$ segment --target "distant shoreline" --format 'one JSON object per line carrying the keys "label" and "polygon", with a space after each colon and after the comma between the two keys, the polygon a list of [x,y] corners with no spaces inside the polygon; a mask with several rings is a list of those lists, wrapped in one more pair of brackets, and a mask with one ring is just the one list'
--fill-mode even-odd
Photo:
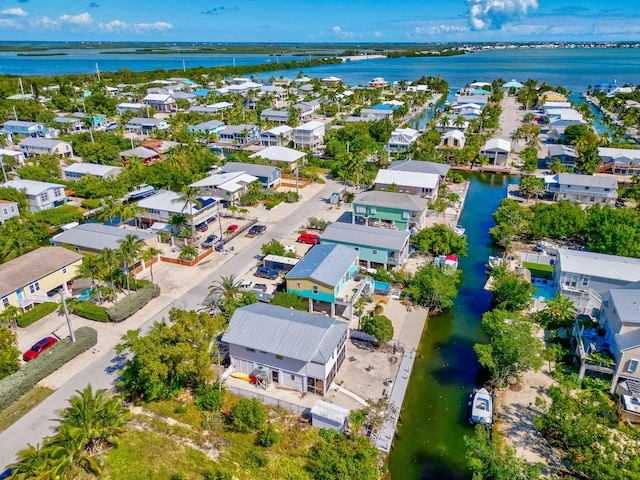
{"label": "distant shoreline", "polygon": [[69,55],[68,53],[64,53],[60,52],[61,53],[17,53],[17,56],[24,57],[42,57],[61,56],[65,56]]}

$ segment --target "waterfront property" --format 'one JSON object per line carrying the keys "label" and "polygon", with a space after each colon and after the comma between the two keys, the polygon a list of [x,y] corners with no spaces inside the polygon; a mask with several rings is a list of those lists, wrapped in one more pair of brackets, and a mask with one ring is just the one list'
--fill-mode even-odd
{"label": "waterfront property", "polygon": [[123,240],[129,234],[141,239],[144,243],[144,247],[157,247],[157,238],[155,233],[136,230],[135,231],[97,223],[85,223],[66,230],[54,236],[51,240],[52,244],[56,246],[61,246],[68,245],[74,248],[78,253],[100,253],[104,248],[117,249],[120,247],[119,241]]}
{"label": "waterfront property", "polygon": [[558,159],[559,163],[570,171],[574,171],[578,156],[574,147],[562,144],[550,144],[548,148],[546,163],[548,169],[552,164],[554,159]]}
{"label": "waterfront property", "polygon": [[598,154],[602,162],[601,168],[597,172],[617,174],[620,175],[640,175],[640,149],[634,149],[613,148],[603,147],[598,147]]}
{"label": "waterfront property", "polygon": [[14,188],[21,191],[24,191],[28,198],[31,212],[36,212],[49,209],[54,208],[67,203],[67,199],[64,185],[32,180],[18,179],[20,180],[11,180],[0,185],[0,187],[7,187]]}
{"label": "waterfront property", "polygon": [[19,146],[24,155],[27,157],[45,154],[50,155],[59,155],[63,157],[71,157],[73,154],[73,150],[70,143],[58,140],[33,137],[27,137],[20,142]]}
{"label": "waterfront property", "polygon": [[256,142],[258,139],[258,127],[250,124],[243,124],[239,125],[232,125],[226,126],[218,132],[219,142],[229,144],[240,145],[244,146]]}
{"label": "waterfront property", "polygon": [[354,277],[358,270],[358,251],[339,244],[321,244],[313,246],[308,252],[289,272],[285,277],[287,292],[292,293],[309,300],[309,311],[314,311],[314,302],[324,302],[330,304],[330,316],[335,316],[336,304],[348,307],[352,307],[359,297],[364,287],[364,282]]}
{"label": "waterfront property", "polygon": [[253,164],[237,162],[227,162],[222,168],[221,173],[232,173],[243,172],[249,175],[257,178],[260,182],[263,188],[267,188],[274,189],[278,188],[281,182],[282,170],[278,167],[270,165]]}
{"label": "waterfront property", "polygon": [[87,175],[89,175],[104,179],[112,179],[121,173],[121,167],[91,163],[77,162],[63,169],[63,179],[71,181],[78,181]]}
{"label": "waterfront property", "polygon": [[306,154],[297,150],[282,146],[270,146],[248,157],[257,159],[261,158],[269,161],[270,164],[279,166],[288,172],[295,171],[298,165],[298,163]]}
{"label": "waterfront property", "polygon": [[171,217],[178,214],[184,215],[190,224],[196,225],[217,217],[217,200],[213,198],[204,196],[197,198],[197,202],[192,203],[188,206],[185,198],[180,194],[172,191],[164,190],[158,190],[153,194],[137,202],[137,204],[143,211],[135,216],[142,222],[151,225],[156,222],[170,223]]}
{"label": "waterfront property", "polygon": [[260,133],[260,145],[265,147],[276,146],[285,146],[293,139],[293,128],[286,125],[282,125],[266,130]]}
{"label": "waterfront property", "polygon": [[400,171],[421,173],[436,174],[440,176],[441,181],[444,180],[450,169],[448,164],[424,161],[406,160],[395,160],[388,168],[388,170],[396,170]]}
{"label": "waterfront property", "polygon": [[211,197],[218,197],[233,202],[239,200],[241,195],[247,192],[248,185],[260,179],[249,174],[244,170],[222,173],[211,175],[190,185],[190,187],[196,189],[200,195]]}
{"label": "waterfront property", "polygon": [[323,144],[325,132],[325,124],[317,121],[310,121],[294,128],[293,138],[294,148],[307,148],[313,151],[318,151]]}
{"label": "waterfront property", "polygon": [[597,316],[602,304],[602,295],[608,290],[624,286],[630,283],[640,281],[640,259],[559,248],[554,267],[553,280],[559,294],[571,299],[579,313]]}
{"label": "waterfront property", "polygon": [[347,223],[335,222],[327,227],[321,235],[321,244],[339,244],[353,249],[358,252],[360,265],[369,268],[382,267],[386,269],[397,269],[402,267],[407,259],[409,254],[410,233],[406,231],[387,229]]}
{"label": "waterfront property", "polygon": [[419,196],[402,193],[379,191],[366,191],[358,195],[352,203],[353,207],[352,222],[370,225],[374,222],[381,225],[402,230],[408,230],[414,228],[420,229],[424,226],[429,203],[428,200]]}
{"label": "waterfront property", "polygon": [[222,338],[229,346],[229,356],[232,370],[255,378],[260,385],[274,384],[278,386],[323,396],[327,394],[332,383],[346,356],[346,342],[348,335],[348,323],[329,317],[262,303],[256,303],[236,309]]}
{"label": "waterfront property", "polygon": [[11,218],[15,217],[20,215],[17,202],[5,200],[0,200],[0,225],[2,224]]}
{"label": "waterfront property", "polygon": [[417,195],[427,199],[431,204],[437,199],[440,182],[440,177],[436,174],[413,172],[409,172],[398,170],[394,170],[380,169],[378,172],[374,181],[374,188],[377,190],[391,190],[395,192]]}
{"label": "waterfront property", "polygon": [[485,144],[481,147],[480,154],[489,158],[491,164],[497,165],[501,164],[506,165],[511,149],[511,142],[507,140],[499,138],[493,138],[486,141]]}
{"label": "waterfront property", "polygon": [[170,125],[166,120],[162,119],[148,118],[135,117],[131,118],[125,126],[125,130],[130,133],[144,134],[148,134],[152,132],[168,129]]}
{"label": "waterfront property", "polygon": [[417,130],[410,128],[398,128],[391,133],[391,137],[387,145],[387,150],[391,153],[406,152],[419,137],[419,133]]}
{"label": "waterfront property", "polygon": [[583,205],[592,205],[597,204],[614,206],[618,196],[617,190],[618,186],[618,182],[616,178],[608,175],[584,175],[569,173],[560,173],[554,176],[545,177],[546,188],[547,194],[551,195],[554,201],[561,200],[566,200],[579,203]]}
{"label": "waterfront property", "polygon": [[45,136],[48,130],[43,123],[37,122],[14,120],[10,120],[2,124],[3,130],[5,132],[12,135],[22,135],[28,137],[32,137]]}
{"label": "waterfront property", "polygon": [[76,275],[77,270],[82,262],[82,255],[62,247],[42,247],[0,265],[0,312],[11,305],[25,310],[35,304],[53,301],[61,289],[68,293],[68,284]]}

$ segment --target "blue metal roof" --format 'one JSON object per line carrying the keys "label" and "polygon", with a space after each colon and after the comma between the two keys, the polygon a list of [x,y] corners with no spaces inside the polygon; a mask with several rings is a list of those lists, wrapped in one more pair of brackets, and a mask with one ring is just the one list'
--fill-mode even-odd
{"label": "blue metal roof", "polygon": [[333,287],[339,283],[341,279],[358,258],[358,251],[339,244],[321,244],[313,246],[308,252],[286,276],[287,279],[301,279],[308,278],[325,285]]}

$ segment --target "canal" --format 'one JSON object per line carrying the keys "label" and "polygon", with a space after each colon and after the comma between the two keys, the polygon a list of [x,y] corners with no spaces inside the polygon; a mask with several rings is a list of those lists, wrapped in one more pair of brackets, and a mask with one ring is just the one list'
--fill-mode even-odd
{"label": "canal", "polygon": [[463,270],[463,282],[452,310],[429,319],[425,328],[401,413],[397,434],[388,462],[392,480],[416,480],[421,479],[454,480],[470,478],[466,469],[464,435],[474,434],[466,420],[468,395],[476,385],[481,385],[484,380],[472,346],[484,340],[480,327],[481,316],[488,309],[491,295],[482,289],[486,280],[485,265],[491,250],[488,230],[494,225],[492,214],[506,195],[507,185],[516,182],[517,178],[500,175],[473,173],[468,176],[471,181],[460,223],[465,228],[468,241],[468,256],[460,260],[459,268]]}

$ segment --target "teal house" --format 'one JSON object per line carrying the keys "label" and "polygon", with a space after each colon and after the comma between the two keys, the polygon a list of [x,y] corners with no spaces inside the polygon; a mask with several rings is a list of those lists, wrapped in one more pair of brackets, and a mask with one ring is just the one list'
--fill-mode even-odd
{"label": "teal house", "polygon": [[309,308],[312,313],[317,305],[313,302],[322,302],[330,304],[331,316],[335,316],[335,310],[336,304],[350,308],[359,296],[364,286],[356,275],[359,265],[357,251],[342,245],[332,244],[322,244],[312,247],[308,253],[289,272],[285,278],[287,292],[309,299]]}
{"label": "teal house", "polygon": [[358,195],[352,203],[353,207],[352,223],[359,223],[371,226],[384,226],[401,230],[420,229],[424,226],[429,202],[428,200],[416,195],[383,191],[367,191]]}
{"label": "teal house", "polygon": [[358,251],[360,265],[369,268],[382,267],[386,269],[400,268],[408,258],[410,235],[409,231],[374,227],[349,223],[335,222],[327,227],[321,236],[321,244],[340,244]]}

